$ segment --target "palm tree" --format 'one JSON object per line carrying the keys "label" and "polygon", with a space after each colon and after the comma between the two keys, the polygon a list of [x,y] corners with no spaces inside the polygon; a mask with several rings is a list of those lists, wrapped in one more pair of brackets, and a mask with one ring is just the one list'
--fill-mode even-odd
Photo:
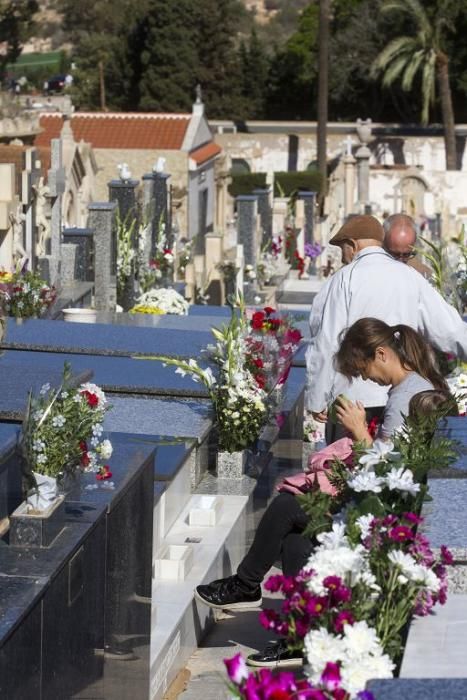
{"label": "palm tree", "polygon": [[434,104],[437,82],[443,120],[447,170],[456,170],[456,156],[455,125],[449,77],[449,59],[443,48],[445,31],[456,31],[453,25],[454,13],[452,0],[443,0],[438,3],[436,15],[430,18],[419,0],[387,0],[382,7],[382,11],[386,13],[393,12],[406,13],[415,25],[415,33],[410,36],[400,36],[391,41],[380,53],[373,64],[373,74],[383,74],[383,86],[389,86],[400,78],[402,87],[406,92],[412,89],[415,76],[420,71],[422,75],[422,109],[421,120],[424,125],[428,123],[430,106]]}
{"label": "palm tree", "polygon": [[327,190],[327,143],[328,100],[329,92],[328,82],[329,70],[329,35],[330,13],[330,0],[320,0],[319,5],[319,24],[318,47],[318,86],[317,125],[317,150],[318,168],[322,178],[320,190],[320,200],[322,201]]}

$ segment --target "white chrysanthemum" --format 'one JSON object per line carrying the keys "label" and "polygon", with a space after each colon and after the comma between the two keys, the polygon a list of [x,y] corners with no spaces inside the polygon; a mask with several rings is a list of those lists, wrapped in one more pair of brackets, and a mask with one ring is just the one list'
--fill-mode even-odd
{"label": "white chrysanthemum", "polygon": [[51,387],[50,383],[46,383],[41,387],[40,391],[40,395],[44,395],[47,394]]}
{"label": "white chrysanthemum", "polygon": [[434,572],[430,569],[422,565],[416,565],[413,574],[413,578],[412,580],[426,588],[432,593],[437,593],[440,588],[440,581]]}
{"label": "white chrysanthemum", "polygon": [[403,552],[399,550],[392,550],[388,555],[388,560],[395,565],[399,567],[402,573],[411,579],[414,572],[414,570],[417,565],[415,559],[409,554]]}
{"label": "white chrysanthemum", "polygon": [[370,534],[371,530],[371,525],[375,518],[373,514],[363,515],[356,520],[356,525],[360,528],[361,536],[362,540],[366,538]]}
{"label": "white chrysanthemum", "polygon": [[341,686],[350,693],[351,698],[355,698],[360,691],[364,690],[367,683],[370,679],[392,678],[392,672],[394,667],[388,655],[375,657],[370,656],[361,658],[357,663],[355,660],[344,661],[341,667]]}
{"label": "white chrysanthemum", "polygon": [[189,304],[176,290],[169,288],[161,288],[159,289],[153,289],[143,294],[138,299],[136,304],[140,305],[157,308],[168,314],[185,315],[188,313]]}
{"label": "white chrysanthemum", "polygon": [[59,428],[64,426],[66,422],[66,418],[62,415],[59,415],[52,418],[52,425]]}
{"label": "white chrysanthemum", "polygon": [[325,589],[322,582],[327,576],[338,576],[351,586],[362,580],[365,573],[369,574],[367,557],[367,553],[364,547],[358,546],[354,549],[345,546],[332,549],[327,549],[318,547],[308,561],[305,568],[313,570],[317,575],[312,577],[308,583],[308,588],[313,592],[317,594],[325,594]]}
{"label": "white chrysanthemum", "polygon": [[375,629],[368,626],[367,621],[360,621],[350,625],[344,625],[343,641],[347,659],[349,659],[372,654],[381,653],[381,646]]}
{"label": "white chrysanthemum", "polygon": [[330,549],[334,549],[349,545],[348,544],[348,540],[345,534],[346,527],[344,522],[333,523],[331,531],[322,533],[317,536],[317,539],[321,546]]}
{"label": "white chrysanthemum", "polygon": [[310,673],[320,675],[328,662],[337,662],[345,657],[345,648],[341,637],[335,635],[327,631],[323,626],[316,630],[311,630],[304,639],[304,648],[307,661],[310,666]]}
{"label": "white chrysanthemum", "polygon": [[347,481],[348,486],[353,490],[357,492],[367,492],[380,493],[385,483],[385,479],[377,476],[373,471],[364,471],[354,476]]}
{"label": "white chrysanthemum", "polygon": [[102,441],[98,447],[98,451],[102,459],[108,459],[112,456],[113,450],[112,443],[107,439],[106,439]]}

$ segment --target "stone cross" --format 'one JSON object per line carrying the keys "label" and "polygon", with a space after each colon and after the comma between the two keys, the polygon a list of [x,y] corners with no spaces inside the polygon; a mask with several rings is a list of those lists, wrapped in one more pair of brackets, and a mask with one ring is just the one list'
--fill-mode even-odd
{"label": "stone cross", "polygon": [[51,167],[48,172],[48,184],[51,210],[50,233],[50,253],[42,256],[42,271],[51,284],[58,285],[60,281],[61,263],[61,253],[60,248],[62,240],[62,215],[61,211],[62,203],[62,196],[65,190],[65,170],[63,166],[62,151],[62,143],[61,139],[51,139]]}
{"label": "stone cross", "polygon": [[25,248],[30,263],[29,265],[32,270],[35,266],[35,261],[38,254],[36,243],[37,239],[36,230],[38,223],[37,200],[37,189],[40,185],[41,177],[40,162],[37,158],[37,154],[35,148],[31,148],[24,152],[23,168],[21,182],[21,200],[24,208],[25,218]]}

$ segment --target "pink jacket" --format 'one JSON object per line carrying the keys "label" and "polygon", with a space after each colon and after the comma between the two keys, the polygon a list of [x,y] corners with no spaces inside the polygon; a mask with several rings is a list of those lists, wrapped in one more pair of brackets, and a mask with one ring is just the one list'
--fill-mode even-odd
{"label": "pink jacket", "polygon": [[318,452],[310,456],[308,472],[304,472],[286,477],[283,481],[278,484],[277,490],[281,492],[289,492],[296,495],[304,493],[311,489],[312,485],[317,482],[321,491],[332,496],[336,495],[336,490],[330,483],[325,472],[328,463],[335,459],[339,459],[344,460],[352,454],[352,447],[353,443],[352,439],[345,437],[329,445]]}

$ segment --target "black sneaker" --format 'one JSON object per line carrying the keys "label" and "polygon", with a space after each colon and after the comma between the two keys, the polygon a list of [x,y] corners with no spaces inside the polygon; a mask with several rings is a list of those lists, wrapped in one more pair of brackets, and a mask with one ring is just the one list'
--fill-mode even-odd
{"label": "black sneaker", "polygon": [[280,668],[287,667],[298,667],[303,665],[303,653],[300,651],[289,651],[287,647],[285,639],[280,639],[271,643],[261,652],[255,653],[248,656],[246,662],[248,665],[256,667]]}
{"label": "black sneaker", "polygon": [[240,580],[236,574],[221,580],[217,580],[209,584],[197,586],[195,590],[195,594],[196,598],[210,607],[216,609],[235,610],[252,608],[260,606],[262,602],[261,586],[258,586],[254,589],[248,589]]}

